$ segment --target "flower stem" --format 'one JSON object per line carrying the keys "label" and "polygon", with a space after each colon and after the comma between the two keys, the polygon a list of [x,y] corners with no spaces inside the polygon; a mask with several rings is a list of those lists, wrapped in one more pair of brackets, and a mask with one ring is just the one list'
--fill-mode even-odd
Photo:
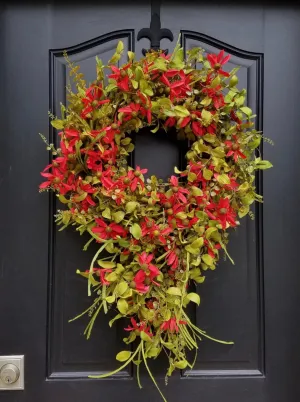
{"label": "flower stem", "polygon": [[106,299],[106,285],[103,285],[102,290],[102,296],[103,302],[104,312],[106,315],[108,310],[107,307],[107,303],[105,299]]}
{"label": "flower stem", "polygon": [[164,402],[168,402],[167,401],[162,393],[155,380],[149,368],[147,363],[147,359],[145,355],[144,348],[143,342],[144,343],[143,339],[141,343],[142,347],[142,354],[145,366],[147,370],[149,375],[153,382],[160,394]]}
{"label": "flower stem", "polygon": [[97,298],[95,302],[84,311],[75,317],[73,318],[68,321],[69,323],[76,320],[77,319],[81,317],[88,312],[89,312],[89,310],[93,307],[99,302],[100,298]]}
{"label": "flower stem", "polygon": [[88,296],[91,296],[91,278],[93,270],[93,267],[95,262],[99,255],[104,249],[111,241],[110,240],[105,242],[104,243],[98,250],[94,256],[92,261],[90,265],[89,275],[88,282]]}
{"label": "flower stem", "polygon": [[101,303],[91,319],[84,332],[85,335],[86,333],[86,338],[89,339],[91,334],[91,333],[95,320],[99,313],[102,307],[103,303]]}
{"label": "flower stem", "polygon": [[117,369],[111,372],[99,375],[91,375],[87,377],[91,378],[95,378],[97,379],[101,378],[105,378],[113,375],[117,373],[126,367],[134,358],[141,348],[142,346],[142,342],[144,341],[141,341],[141,342],[131,357],[121,366]]}
{"label": "flower stem", "polygon": [[139,363],[137,365],[137,380],[139,388],[141,389],[142,387],[140,380],[140,366],[141,354],[141,350],[140,348],[138,355],[138,359]]}
{"label": "flower stem", "polygon": [[203,336],[209,339],[218,343],[225,344],[234,344],[234,342],[232,341],[225,341],[214,338],[206,334],[206,332],[200,329],[195,325],[191,322],[189,318],[185,312],[183,312],[183,314],[185,317],[187,321],[189,326],[197,332]]}

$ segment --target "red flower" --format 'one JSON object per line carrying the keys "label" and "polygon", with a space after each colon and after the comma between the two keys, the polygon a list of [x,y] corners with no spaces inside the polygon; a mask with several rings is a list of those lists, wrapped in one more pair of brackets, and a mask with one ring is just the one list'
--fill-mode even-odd
{"label": "red flower", "polygon": [[82,202],[84,204],[82,205],[83,209],[87,210],[90,206],[95,206],[96,204],[93,200],[91,196],[88,194],[93,194],[98,190],[92,186],[88,183],[84,182],[80,176],[76,181],[75,184],[75,188],[78,194],[73,195],[72,198],[73,201],[77,202],[76,198],[81,196],[81,194],[86,193],[88,193]]}
{"label": "red flower", "polygon": [[103,187],[107,190],[109,190],[113,188],[114,187],[114,183],[112,180],[112,178],[114,174],[111,169],[111,167],[110,167],[105,170],[104,171],[101,164],[101,168],[97,170],[97,176],[99,179]]}
{"label": "red flower", "polygon": [[230,206],[230,202],[229,198],[221,198],[218,203],[218,204],[212,202],[208,204],[205,211],[211,219],[216,220],[218,220],[222,226],[223,229],[226,229],[226,225],[228,222],[229,226],[235,227],[237,225],[235,219],[236,218],[236,214],[232,207]]}
{"label": "red flower", "polygon": [[224,57],[224,50],[221,50],[219,54],[217,55],[213,54],[209,54],[207,55],[207,59],[209,62],[212,68],[214,69],[220,74],[224,76],[228,77],[231,75],[220,68],[225,64],[227,63],[230,58],[230,55],[228,55]]}
{"label": "red flower", "polygon": [[241,152],[240,148],[236,135],[231,136],[233,137],[234,141],[225,141],[225,143],[228,149],[229,149],[226,155],[227,157],[232,156],[235,162],[237,161],[239,157],[243,159],[247,158],[246,157],[246,155]]}
{"label": "red flower", "polygon": [[142,188],[144,188],[143,174],[146,173],[147,173],[148,169],[140,169],[139,165],[138,167],[137,165],[135,170],[129,170],[127,175],[127,179],[129,179],[130,187],[131,191],[135,191],[139,183]]}
{"label": "red flower", "polygon": [[[179,327],[178,327],[176,318],[173,317],[168,320],[163,322],[160,327],[161,329],[166,331],[169,330],[172,332],[174,332],[174,330],[177,334],[179,331]],[[179,319],[179,324],[186,325],[187,323],[186,321],[180,320]]]}
{"label": "red flower", "polygon": [[219,91],[222,89],[221,85],[219,85],[214,88],[204,88],[201,92],[211,98],[213,102],[215,108],[218,109],[225,106],[224,97],[222,93]]}
{"label": "red flower", "polygon": [[126,71],[130,66],[131,64],[129,63],[126,65],[121,69],[120,69],[115,66],[111,65],[110,68],[112,69],[113,73],[107,77],[116,81],[116,85],[123,91],[128,92],[129,90],[129,77]]}
{"label": "red flower", "polygon": [[115,135],[120,133],[120,131],[119,126],[122,124],[120,123],[122,122],[118,121],[114,123],[104,129],[106,131],[106,135],[103,138],[103,142],[107,144],[112,144],[113,140],[114,142]]}
{"label": "red flower", "polygon": [[[179,99],[186,97],[187,92],[191,90],[190,85],[189,87],[190,80],[190,76],[185,74],[183,70],[182,70],[171,69],[163,73],[160,79],[169,89],[170,87],[170,100]],[[170,82],[169,78],[172,78],[172,82]]]}
{"label": "red flower", "polygon": [[91,113],[101,105],[107,103],[111,102],[110,101],[109,99],[100,100],[103,94],[102,87],[93,85],[87,89],[85,95],[86,93],[86,97],[82,99],[82,102],[85,106],[81,113],[81,117],[85,119]]}
{"label": "red flower", "polygon": [[174,197],[175,198],[176,198],[184,203],[187,203],[187,200],[184,194],[189,194],[189,190],[179,186],[178,178],[176,176],[172,175],[170,179],[171,187]]}
{"label": "red flower", "polygon": [[168,208],[166,212],[168,216],[168,222],[170,226],[170,227],[182,229],[185,228],[190,227],[195,224],[198,220],[198,218],[196,217],[192,218],[194,219],[189,219],[186,217],[180,217],[179,213],[184,213],[185,209],[185,207],[181,204],[175,204],[171,207],[173,208]]}
{"label": "red flower", "polygon": [[94,219],[96,220],[97,226],[93,228],[92,227],[92,232],[96,234],[102,239],[115,239],[118,237],[116,236],[125,237],[126,235],[126,231],[122,226],[115,223],[112,223],[108,225],[101,219],[99,218]]}
{"label": "red flower", "polygon": [[172,228],[168,227],[161,229],[159,225],[155,225],[153,220],[148,219],[150,218],[145,217],[145,220],[141,223],[142,235],[143,236],[144,236],[148,235],[152,241],[159,241],[161,244],[166,245],[167,241],[166,237],[172,232]]}
{"label": "red flower", "polygon": [[133,280],[135,284],[135,290],[136,290],[141,293],[146,293],[148,292],[150,287],[150,283],[154,283],[155,285],[160,286],[158,283],[153,280],[154,278],[160,274],[160,272],[158,268],[153,265],[152,267],[149,267],[149,274],[148,274],[142,269],[137,272]]}
{"label": "red flower", "polygon": [[131,321],[132,327],[128,326],[129,327],[125,328],[124,327],[125,331],[134,331],[145,332],[148,336],[152,337],[153,335],[150,331],[150,327],[147,327],[146,323],[144,322],[137,323],[135,319],[132,316]]}
{"label": "red flower", "polygon": [[150,125],[151,123],[151,110],[150,106],[143,107],[141,104],[132,102],[130,105],[121,108],[117,111],[119,112],[126,113],[124,114],[128,116],[125,116],[124,121],[127,121],[133,118],[134,118],[138,117],[139,113],[147,117],[147,120]]}
{"label": "red flower", "polygon": [[76,142],[80,140],[80,133],[75,129],[65,129],[64,132],[60,132],[59,134],[60,136],[64,135],[68,141],[69,142],[69,146],[73,147],[76,143]]}
{"label": "red flower", "polygon": [[67,157],[65,156],[61,157],[56,157],[51,164],[47,165],[43,171],[44,172],[47,170],[54,168],[56,168],[63,173],[66,172],[67,168],[67,162],[69,161]]}
{"label": "red flower", "polygon": [[177,121],[175,117],[168,117],[165,121],[164,125],[167,127],[171,127],[175,126]]}
{"label": "red flower", "polygon": [[52,173],[48,173],[42,172],[40,174],[48,180],[42,183],[41,183],[39,187],[40,189],[44,189],[48,187],[52,187],[53,189],[58,190],[63,195],[67,193],[69,191],[74,190],[74,184],[73,184],[75,175],[71,174],[69,175],[68,180],[65,181],[65,175],[62,173],[56,168],[52,168]]}
{"label": "red flower", "polygon": [[[108,285],[111,283],[105,279],[106,272],[107,273],[113,272],[112,271],[112,269],[97,268],[93,268],[93,271],[99,275],[101,282],[104,285]],[[89,270],[86,270],[86,272],[89,272]]]}
{"label": "red flower", "polygon": [[167,260],[167,265],[169,265],[171,269],[171,270],[175,270],[178,268],[179,262],[178,253],[179,255],[179,249],[177,248],[169,249],[167,246],[165,249],[167,252],[166,256]]}
{"label": "red flower", "polygon": [[200,120],[201,116],[201,112],[199,111],[194,111],[190,114],[191,115],[184,118],[183,119],[180,125],[181,128],[185,127],[188,123],[192,122],[191,125],[192,130],[195,135],[198,136],[203,136],[205,133],[205,127],[203,127]]}

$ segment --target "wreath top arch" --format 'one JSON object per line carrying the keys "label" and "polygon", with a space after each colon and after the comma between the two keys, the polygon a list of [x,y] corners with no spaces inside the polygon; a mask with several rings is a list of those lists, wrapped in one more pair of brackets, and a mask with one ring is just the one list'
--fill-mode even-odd
{"label": "wreath top arch", "polygon": [[[94,294],[92,305],[75,319],[87,312],[91,318],[84,334],[89,338],[95,319],[102,309],[105,314],[111,309],[117,312],[110,324],[123,317],[127,318],[125,344],[135,344],[135,349],[121,351],[116,358],[123,363],[117,371],[99,377],[111,375],[133,361],[138,367],[143,361],[154,382],[146,360],[157,357],[162,351],[166,352],[169,360],[168,377],[176,369],[192,368],[193,363],[187,361],[186,350],[197,349],[197,341],[203,337],[214,339],[193,324],[186,312],[188,302],[200,303],[199,294],[189,289],[191,284],[200,284],[205,280],[205,270],[214,270],[222,249],[230,259],[226,250],[229,229],[237,226],[241,217],[251,213],[250,206],[254,201],[262,201],[262,197],[255,192],[255,170],[270,168],[272,164],[255,155],[263,134],[254,129],[252,110],[244,104],[247,91],[238,89],[237,68],[228,73],[223,67],[231,57],[222,51],[218,54],[205,54],[203,49],[197,48],[188,51],[186,60],[178,43],[172,55],[166,56],[160,51],[150,52],[137,61],[133,52],[128,52],[128,64],[118,67],[124,45],[119,41],[115,54],[106,66],[96,57],[96,80],[88,86],[76,65],[65,56],[76,85],[76,93],[68,86],[68,106],[61,105],[61,119],[50,114],[52,126],[59,130],[59,148],[47,143],[53,159],[41,174],[46,179],[40,186],[40,191],[52,189],[66,208],[57,212],[56,222],[63,229],[71,225],[81,234],[88,233],[90,238],[84,249],[92,242],[100,244],[88,271],[77,271],[88,280],[88,295]],[[146,168],[128,165],[128,157],[133,150],[132,133],[146,126],[154,135],[159,129],[176,131],[179,139],[189,140],[190,147],[186,155],[186,168],[181,171],[176,168],[167,183],[152,175],[145,181]]]}

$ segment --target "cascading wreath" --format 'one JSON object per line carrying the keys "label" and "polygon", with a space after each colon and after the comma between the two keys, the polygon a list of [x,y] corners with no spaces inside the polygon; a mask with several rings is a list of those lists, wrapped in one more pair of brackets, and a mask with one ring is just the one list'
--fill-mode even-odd
{"label": "cascading wreath", "polygon": [[[227,256],[228,229],[236,227],[239,219],[248,214],[253,217],[249,207],[254,201],[262,201],[262,197],[255,192],[255,170],[272,167],[271,163],[254,155],[263,137],[254,127],[252,110],[244,105],[246,91],[237,89],[236,68],[229,73],[223,70],[223,65],[231,58],[222,51],[218,55],[206,54],[200,47],[189,50],[185,60],[183,50],[178,43],[172,55],[166,56],[162,51],[149,51],[143,59],[136,61],[134,53],[128,52],[128,64],[117,67],[123,51],[123,43],[119,42],[116,52],[107,66],[96,57],[97,78],[88,88],[78,67],[65,56],[77,88],[75,94],[68,85],[68,106],[61,106],[62,119],[58,119],[50,113],[52,126],[60,131],[60,148],[56,149],[54,144],[46,144],[54,158],[41,174],[47,180],[40,185],[40,190],[53,190],[66,209],[57,211],[56,221],[63,229],[72,224],[81,234],[86,232],[91,236],[84,249],[93,241],[100,245],[87,272],[76,271],[88,280],[88,295],[94,294],[92,305],[75,319],[87,313],[91,318],[85,332],[88,339],[99,311],[117,310],[117,314],[109,323],[124,317],[129,321],[124,329],[129,336],[123,340],[127,344],[134,342],[135,348],[119,352],[115,358],[124,363],[118,370],[94,378],[106,377],[119,371],[132,362],[137,365],[138,381],[140,387],[139,366],[142,361],[157,387],[146,360],[165,352],[169,360],[168,377],[176,369],[192,368],[194,363],[187,362],[186,350],[198,349],[197,340],[203,337],[218,341],[192,323],[185,309],[189,302],[200,304],[199,294],[189,291],[191,284],[203,283],[206,269],[214,270],[222,248]],[[133,150],[132,133],[151,126],[153,135],[160,129],[177,133],[179,139],[189,140],[190,147],[186,155],[186,168],[180,172],[176,167],[175,172],[166,183],[154,176],[144,180],[147,169],[128,166],[129,155]],[[106,84],[104,72],[106,68],[112,71]]]}

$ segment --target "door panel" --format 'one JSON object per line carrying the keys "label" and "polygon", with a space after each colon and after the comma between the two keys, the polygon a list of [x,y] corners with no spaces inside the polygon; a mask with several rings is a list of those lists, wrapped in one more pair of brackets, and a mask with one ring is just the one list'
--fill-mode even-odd
{"label": "door panel", "polygon": [[[76,269],[88,268],[93,249],[82,251],[86,239],[71,229],[58,233],[53,216],[56,209],[63,207],[55,202],[55,197],[38,193],[39,173],[47,163],[47,153],[37,134],[41,132],[55,141],[56,133],[48,126],[47,110],[59,113],[59,103],[66,101],[67,74],[62,51],[67,48],[70,59],[79,63],[88,81],[94,80],[95,54],[107,62],[119,38],[124,39],[125,49],[135,50],[140,58],[142,48],[149,48],[149,40],[136,41],[137,31],[150,25],[151,11],[150,2],[141,4],[111,2],[105,5],[23,6],[5,7],[0,13],[3,61],[0,67],[0,82],[3,88],[1,149],[2,153],[0,183],[4,195],[1,199],[2,244],[0,279],[0,315],[5,331],[0,331],[0,354],[25,354],[25,390],[20,392],[0,392],[0,400],[7,402],[49,402],[116,401],[121,398],[126,402],[160,401],[160,397],[146,374],[142,373],[143,390],[138,390],[134,368],[130,367],[113,379],[91,380],[86,378],[88,374],[108,371],[118,367],[115,356],[122,346],[124,322],[108,328],[109,317],[99,316],[90,340],[85,340],[83,333],[87,320],[83,318],[71,323],[67,321],[90,305],[85,282],[76,275]],[[197,288],[201,296],[201,307],[190,312],[196,323],[214,337],[235,341],[232,347],[205,341],[201,342],[195,369],[189,374],[177,372],[164,387],[165,361],[154,361],[154,373],[169,402],[180,402],[185,399],[207,402],[297,402],[300,398],[300,388],[297,382],[300,327],[296,309],[299,302],[296,240],[299,224],[297,209],[299,202],[299,191],[293,178],[300,171],[297,161],[300,144],[297,126],[297,85],[299,58],[297,51],[300,35],[300,9],[260,6],[202,5],[184,1],[184,4],[163,2],[161,9],[162,28],[170,28],[176,40],[179,33],[185,50],[198,45],[210,53],[224,48],[232,57],[228,68],[240,65],[239,86],[248,90],[247,102],[257,115],[256,126],[275,141],[275,147],[264,146],[264,156],[274,162],[274,168],[256,179],[258,189],[265,197],[264,205],[255,207],[255,222],[245,218],[237,231],[231,234],[229,252],[235,262],[221,261],[215,272],[208,272],[205,283]],[[149,173],[165,178],[171,174],[173,165],[180,166],[186,145],[145,132],[136,135],[133,163],[147,167]],[[175,44],[163,39],[160,48],[172,50]]]}

